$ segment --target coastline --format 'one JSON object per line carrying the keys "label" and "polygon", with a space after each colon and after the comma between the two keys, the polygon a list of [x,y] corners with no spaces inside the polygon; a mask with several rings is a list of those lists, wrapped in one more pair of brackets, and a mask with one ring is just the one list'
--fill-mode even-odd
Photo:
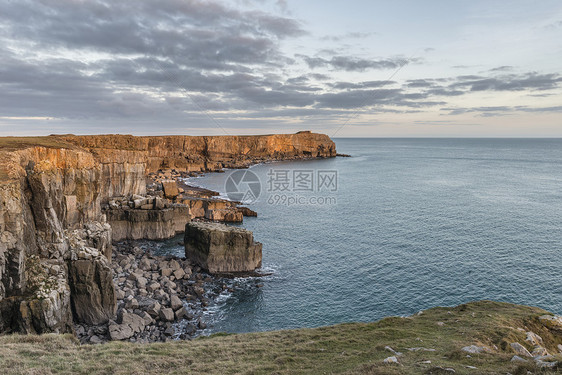
{"label": "coastline", "polygon": [[[116,261],[111,266],[116,272],[110,283],[117,286],[114,292],[119,303],[115,305],[118,323],[112,319],[102,324],[87,324],[75,321],[81,342],[95,343],[102,342],[113,334],[115,339],[147,343],[146,347],[151,348],[155,341],[170,341],[175,337],[191,332],[183,337],[185,341],[160,344],[172,351],[188,348],[196,350],[201,345],[228,345],[224,353],[229,353],[233,341],[257,340],[263,345],[272,340],[298,353],[302,349],[299,344],[306,340],[319,342],[318,352],[333,356],[349,350],[359,353],[361,347],[349,347],[349,340],[361,337],[370,342],[377,342],[371,352],[364,351],[342,370],[363,373],[375,372],[380,369],[391,370],[418,368],[441,372],[453,365],[457,372],[473,370],[469,366],[486,369],[511,369],[556,366],[559,359],[557,344],[562,344],[561,329],[558,325],[559,318],[537,308],[490,302],[471,303],[452,308],[431,309],[415,316],[386,318],[374,323],[352,323],[315,329],[303,329],[255,333],[244,335],[233,335],[203,338],[187,343],[205,329],[205,322],[200,319],[210,301],[204,286],[205,281],[210,283],[218,281],[200,270],[190,262],[172,257],[150,256],[143,251],[134,250],[136,240],[129,240],[121,249],[117,243],[112,256]],[[107,225],[99,224],[99,232],[92,231],[91,226],[71,232],[81,236],[75,243],[71,241],[69,259],[61,258],[61,265],[76,270],[76,262],[106,270],[103,255],[111,251],[107,243]],[[182,204],[177,202],[179,194],[172,199],[166,198],[169,192],[165,186],[161,190],[149,189],[144,196],[125,195],[121,198],[110,197],[103,210],[123,210],[133,212],[154,212],[157,204],[164,204],[160,210],[166,213]],[[100,176],[96,169],[95,159],[89,159],[89,154],[79,154],[83,159],[75,162],[71,157],[63,163],[59,159],[51,165],[44,163],[25,171],[27,178],[34,183],[35,191],[42,192],[44,187],[35,180],[36,176],[53,178],[80,169],[84,172],[93,171],[91,177],[93,181]],[[250,362],[266,374],[275,371],[292,373],[298,370],[289,359],[280,359],[276,356],[292,358],[286,351],[262,362],[255,363],[256,358],[249,358]],[[428,349],[435,349],[435,356],[429,352],[404,354],[408,348],[419,348],[414,341],[403,342],[403,335],[407,335],[409,340],[415,337],[432,344]],[[30,210],[48,208],[50,213],[59,196],[40,195],[45,205],[33,205],[24,199],[20,200],[23,206],[30,204]],[[156,312],[154,301],[147,301],[144,297],[154,299],[152,295],[141,295],[149,287],[151,293],[157,292],[167,304],[160,304],[160,311]],[[423,330],[400,331],[403,325],[419,318],[424,321]],[[307,352],[301,359],[315,364],[307,371],[312,374],[314,369],[323,367],[314,354]],[[122,342],[90,347],[100,353],[120,345],[126,348],[134,344]],[[157,177],[165,181],[182,174],[170,169],[156,173]],[[190,303],[196,307],[178,306],[172,295],[179,297],[194,296]],[[53,267],[58,264],[49,259],[49,276],[58,270],[58,278],[63,282],[62,269]],[[174,326],[178,311],[187,332],[180,332]],[[210,358],[200,363],[220,374],[220,369],[213,367],[213,363]],[[59,345],[71,351],[76,350],[72,341],[65,343],[61,341]],[[541,336],[542,345],[527,341],[526,336],[534,337]],[[342,335],[342,330],[355,326],[352,336]],[[11,296],[0,300],[3,304],[18,301]],[[513,342],[523,346],[531,356],[519,356],[523,351]],[[331,331],[331,335],[314,334],[312,339],[307,333]],[[144,178],[134,182],[140,187],[147,182]],[[241,371],[237,366],[228,363],[225,367]],[[113,307],[109,304],[98,308],[109,311]],[[203,195],[213,194],[209,191],[196,188]],[[224,285],[219,285],[218,296],[224,291]],[[128,176],[134,175],[139,171],[127,170]],[[524,360],[515,359],[516,364],[511,362],[515,354]],[[95,287],[104,287],[109,284],[105,278],[104,283]],[[66,212],[61,221],[70,220]],[[427,354],[429,359],[418,358],[422,354]],[[503,331],[491,330],[490,325],[495,329],[500,326]],[[539,319],[543,315],[550,315],[548,319]],[[126,290],[120,290],[125,285],[129,290],[129,296]],[[374,337],[368,333],[375,331],[378,336]],[[161,355],[161,359],[169,359],[168,355]],[[2,337],[8,344],[11,338]],[[68,201],[65,194],[60,201]],[[59,290],[50,292],[53,297]],[[397,336],[392,334],[398,331],[402,334]],[[477,352],[467,352],[464,347]],[[337,348],[330,346],[337,341]],[[41,338],[29,338],[41,342]],[[322,362],[329,362],[328,358],[323,358]],[[154,281],[160,285],[150,286]],[[108,328],[99,328],[106,323]],[[176,310],[171,307],[172,302],[176,306]],[[56,150],[61,154],[68,151]],[[431,336],[421,338],[425,333]],[[132,157],[128,150],[125,155]],[[111,189],[119,187],[116,183]],[[284,340],[276,341],[281,336]],[[85,160],[88,164],[80,164]]]}

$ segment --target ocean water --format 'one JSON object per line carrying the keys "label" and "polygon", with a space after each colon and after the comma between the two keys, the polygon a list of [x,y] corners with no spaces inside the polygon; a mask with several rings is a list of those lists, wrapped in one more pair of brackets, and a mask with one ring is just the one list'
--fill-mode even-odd
{"label": "ocean water", "polygon": [[[232,280],[235,292],[222,293],[206,314],[211,327],[206,332],[243,332],[318,326],[355,321],[373,321],[389,315],[408,315],[434,306],[455,305],[473,300],[488,299],[539,306],[562,314],[562,139],[336,139],[338,152],[350,154],[354,157],[262,164],[250,168],[260,179],[261,187],[259,199],[247,205],[259,213],[258,218],[245,218],[242,226],[253,231],[256,239],[263,243],[263,269],[274,273],[262,278]],[[190,179],[194,183],[226,194],[225,181],[233,171]],[[321,187],[318,173],[333,177],[337,173],[337,188],[326,179]]]}

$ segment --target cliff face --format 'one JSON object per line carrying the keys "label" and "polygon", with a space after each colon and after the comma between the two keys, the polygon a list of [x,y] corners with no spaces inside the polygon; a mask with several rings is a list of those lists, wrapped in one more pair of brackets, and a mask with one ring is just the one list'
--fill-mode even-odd
{"label": "cliff face", "polygon": [[[291,135],[204,137],[174,136],[152,137],[136,137],[124,135],[78,136],[69,135],[31,138],[0,138],[0,332],[16,332],[35,333],[72,331],[72,321],[95,324],[109,320],[115,313],[115,295],[110,268],[107,260],[111,258],[111,228],[101,207],[112,198],[146,194],[146,177],[149,172],[170,168],[186,171],[212,171],[227,167],[238,167],[265,160],[336,156],[335,144],[325,135],[302,132]],[[175,232],[186,223],[176,216],[182,209],[171,212],[133,213],[114,212],[114,221],[119,223],[117,238],[140,237],[148,232],[127,224],[145,216],[153,218],[166,217],[161,225],[158,220],[150,220],[146,227],[148,231]]]}
{"label": "cliff face", "polygon": [[300,132],[296,134],[290,134],[255,136],[177,136],[137,137],[126,135],[74,136],[60,136],[64,141],[92,151],[103,165],[113,165],[118,160],[126,162],[128,168],[139,168],[140,164],[144,164],[147,172],[154,172],[158,170],[171,168],[179,170],[198,171],[210,171],[228,167],[246,166],[257,161],[268,160],[316,157],[336,157],[336,150],[334,142],[326,135],[307,132]]}

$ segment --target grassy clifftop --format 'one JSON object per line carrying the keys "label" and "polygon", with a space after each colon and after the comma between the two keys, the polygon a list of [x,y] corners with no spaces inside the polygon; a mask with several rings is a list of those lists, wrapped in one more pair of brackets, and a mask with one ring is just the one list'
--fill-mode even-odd
{"label": "grassy clifftop", "polygon": [[[562,343],[562,333],[545,325],[545,320],[538,317],[549,313],[538,308],[486,301],[481,301],[450,308],[434,308],[412,317],[389,317],[373,323],[352,323],[314,329],[305,329],[234,335],[217,335],[188,342],[141,344],[114,342],[109,344],[80,346],[72,337],[51,335],[37,336],[0,336],[0,368],[3,374],[184,374],[190,373],[219,374],[463,374],[523,374],[544,372],[547,367],[540,368],[531,357],[525,362],[511,362],[515,353],[510,344],[516,342],[532,352],[534,344],[526,340],[530,331],[541,337],[541,346],[551,354],[558,353],[557,345]],[[472,344],[481,349],[483,353],[471,353],[461,349]],[[396,356],[398,363],[384,363],[385,358]],[[562,358],[556,355],[547,359],[551,362]],[[402,353],[396,355],[391,350]]]}

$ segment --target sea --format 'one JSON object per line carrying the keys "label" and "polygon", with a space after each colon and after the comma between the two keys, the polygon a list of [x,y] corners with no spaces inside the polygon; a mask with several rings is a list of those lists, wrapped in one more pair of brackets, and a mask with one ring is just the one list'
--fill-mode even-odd
{"label": "sea", "polygon": [[[204,333],[263,331],[322,326],[348,322],[370,322],[389,316],[405,316],[436,306],[451,306],[482,299],[538,306],[562,314],[562,139],[362,139],[335,139],[338,152],[352,157],[276,162],[256,165],[246,170],[229,170],[188,179],[188,183],[218,191],[225,198],[242,195],[248,207],[258,212],[258,217],[246,217],[241,226],[253,232],[256,240],[263,243],[263,271],[271,275],[255,278],[224,280],[230,289],[220,289],[205,313],[208,326]],[[177,238],[162,244],[162,251],[182,256],[183,250]]]}

